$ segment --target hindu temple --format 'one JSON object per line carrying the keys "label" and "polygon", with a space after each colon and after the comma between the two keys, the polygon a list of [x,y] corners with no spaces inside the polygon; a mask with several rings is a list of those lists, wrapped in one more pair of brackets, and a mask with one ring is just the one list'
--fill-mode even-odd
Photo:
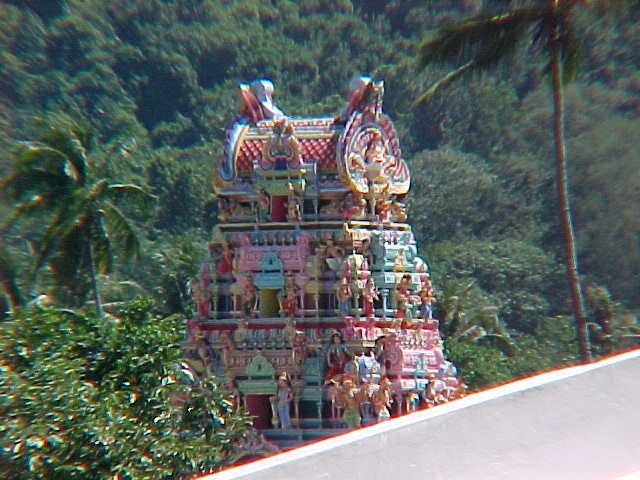
{"label": "hindu temple", "polygon": [[416,240],[407,221],[406,199],[411,181],[409,166],[402,157],[398,137],[392,121],[382,110],[383,82],[360,76],[352,81],[344,108],[331,117],[301,118],[286,115],[273,102],[273,84],[264,78],[239,87],[243,110],[227,131],[224,154],[215,162],[213,184],[219,203],[219,223],[213,228],[208,257],[190,286],[194,305],[193,317],[188,323],[184,351],[199,375],[214,375],[229,388],[234,402],[247,408],[257,429],[320,429],[356,427],[460,396],[464,390],[453,365],[444,358],[441,337],[431,307],[434,297],[428,264],[417,255]]}

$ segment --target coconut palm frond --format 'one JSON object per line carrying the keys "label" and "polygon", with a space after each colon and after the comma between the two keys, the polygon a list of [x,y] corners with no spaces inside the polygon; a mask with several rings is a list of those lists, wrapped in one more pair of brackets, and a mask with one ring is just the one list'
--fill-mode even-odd
{"label": "coconut palm frond", "polygon": [[46,254],[40,259],[41,265],[48,264],[51,268],[57,281],[65,285],[71,285],[77,281],[80,274],[86,269],[88,261],[87,255],[86,246],[83,242],[87,235],[87,222],[85,218],[84,220],[75,223],[53,244],[43,245],[47,250]]}
{"label": "coconut palm frond", "polygon": [[84,184],[86,179],[87,163],[87,151],[83,142],[79,136],[81,132],[77,128],[70,131],[66,129],[58,128],[52,128],[41,137],[40,141],[64,155],[69,164],[68,167],[72,177],[74,177],[79,184]]}
{"label": "coconut palm frond", "polygon": [[477,342],[489,343],[493,345],[502,351],[505,355],[512,356],[517,352],[517,346],[513,340],[509,336],[501,334],[487,334],[482,337],[478,338]]}
{"label": "coconut palm frond", "polygon": [[466,328],[460,333],[458,334],[456,338],[465,340],[471,342],[475,342],[479,339],[487,335],[486,330],[482,327],[478,325],[471,325]]}
{"label": "coconut palm frond", "polygon": [[28,142],[21,142],[14,167],[16,171],[26,170],[32,168],[42,168],[52,172],[57,172],[64,173],[68,159],[64,153],[45,143],[38,141],[30,141]]}
{"label": "coconut palm frond", "polygon": [[486,328],[491,331],[496,332],[500,334],[505,334],[504,329],[500,320],[498,313],[499,308],[496,306],[486,306],[481,308],[478,314],[479,318],[479,322]]}
{"label": "coconut palm frond", "polygon": [[120,203],[120,202],[131,203],[135,205],[140,209],[144,211],[150,206],[152,202],[156,201],[157,197],[148,193],[139,186],[130,184],[110,184],[107,193],[111,200]]}
{"label": "coconut palm frond", "polygon": [[79,230],[87,224],[88,217],[87,212],[89,201],[76,193],[76,195],[69,197],[66,205],[57,210],[52,221],[45,230],[39,243],[39,249],[36,257],[34,269],[32,275],[34,280],[37,273],[58,249],[62,241],[68,237],[75,230]]}
{"label": "coconut palm frond", "polygon": [[515,9],[502,15],[490,16],[478,16],[452,24],[446,26],[439,30],[437,37],[422,43],[420,47],[419,67],[422,69],[431,64],[447,64],[451,62],[465,62],[474,61],[474,68],[485,67],[495,63],[515,49],[519,41],[528,30],[532,23],[544,18],[549,12],[549,6]]}
{"label": "coconut palm frond", "polygon": [[410,107],[414,108],[420,104],[427,102],[439,91],[450,84],[456,79],[468,71],[472,70],[476,65],[474,61],[471,61],[454,70],[437,81],[416,100]]}
{"label": "coconut palm frond", "polygon": [[110,235],[112,236],[118,249],[125,257],[130,257],[137,261],[140,256],[140,245],[139,238],[134,228],[124,215],[115,205],[109,203],[104,206],[104,218],[108,225]]}
{"label": "coconut palm frond", "polygon": [[69,186],[69,180],[66,175],[50,171],[43,168],[29,168],[31,169],[17,171],[12,174],[1,184],[3,196],[12,201],[21,201],[36,194],[42,198],[47,197],[51,200],[61,199],[60,192]]}
{"label": "coconut palm frond", "polygon": [[91,223],[88,225],[89,241],[91,245],[91,249],[93,265],[96,272],[101,274],[105,274],[111,271],[113,262],[111,242],[103,224],[103,216],[100,211],[97,215],[93,215]]}
{"label": "coconut palm frond", "polygon": [[109,187],[109,183],[106,179],[101,179],[96,182],[90,187],[87,190],[86,196],[87,200],[94,201],[98,201],[104,198],[106,198]]}

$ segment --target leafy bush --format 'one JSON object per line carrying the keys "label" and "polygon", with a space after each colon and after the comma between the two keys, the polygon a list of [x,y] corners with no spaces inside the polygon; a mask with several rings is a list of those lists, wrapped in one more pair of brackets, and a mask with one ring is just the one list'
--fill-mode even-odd
{"label": "leafy bush", "polygon": [[197,381],[182,372],[178,342],[183,334],[183,319],[177,316],[158,318],[149,313],[153,302],[140,298],[126,305],[117,317],[100,319],[63,310],[26,309],[5,323],[0,334],[1,367],[0,376],[0,411],[3,421],[0,431],[0,472],[4,478],[83,479],[149,479],[176,478],[210,471],[232,462],[241,455],[249,420],[242,414],[235,412],[221,387],[211,380]]}

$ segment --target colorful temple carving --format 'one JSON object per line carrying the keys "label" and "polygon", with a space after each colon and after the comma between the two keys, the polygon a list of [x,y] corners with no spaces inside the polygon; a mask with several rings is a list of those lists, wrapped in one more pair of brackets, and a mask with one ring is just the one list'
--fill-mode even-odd
{"label": "colorful temple carving", "polygon": [[382,110],[383,84],[364,77],[353,80],[347,105],[335,118],[290,118],[273,104],[271,81],[261,80],[239,87],[244,109],[227,134],[224,156],[214,168],[214,187],[219,199],[219,224],[214,228],[208,258],[191,284],[195,317],[189,322],[185,353],[199,375],[211,374],[223,379],[234,394],[234,401],[243,402],[254,417],[256,428],[279,428],[356,426],[415,409],[422,403],[436,403],[461,394],[464,390],[451,364],[444,359],[437,320],[432,317],[431,306],[434,299],[427,263],[417,256],[416,241],[407,220],[406,195],[410,186],[410,172],[402,156],[394,124]]}

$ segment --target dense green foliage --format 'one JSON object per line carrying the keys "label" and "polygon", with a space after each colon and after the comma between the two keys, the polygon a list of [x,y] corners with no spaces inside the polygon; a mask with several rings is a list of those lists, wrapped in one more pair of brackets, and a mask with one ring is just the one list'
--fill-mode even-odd
{"label": "dense green foliage", "polygon": [[[456,83],[424,105],[413,107],[415,99],[448,68],[432,66],[417,74],[417,47],[442,25],[475,14],[502,10],[508,0],[387,0],[126,0],[16,1],[0,2],[0,176],[8,177],[25,141],[38,139],[50,128],[75,122],[94,132],[90,158],[92,179],[140,185],[158,197],[154,211],[143,218],[131,204],[120,207],[141,234],[141,262],[98,277],[106,304],[118,304],[142,292],[156,297],[156,308],[163,314],[188,311],[186,281],[195,273],[216,220],[216,202],[210,186],[212,164],[221,155],[224,131],[238,111],[237,83],[265,76],[275,80],[277,104],[290,115],[333,114],[344,104],[349,78],[365,73],[386,81],[385,109],[395,120],[413,176],[410,218],[423,256],[429,261],[438,296],[435,312],[442,319],[448,353],[472,388],[483,386],[577,360],[577,349],[568,319],[570,301],[562,270],[562,245],[554,189],[548,80],[540,73],[544,68],[527,49],[512,51],[511,66],[497,77],[478,75]],[[634,344],[640,298],[640,179],[638,171],[640,144],[640,10],[630,8],[614,18],[587,8],[577,11],[584,44],[576,79],[566,88],[566,116],[572,200],[581,273],[587,289],[590,328],[595,353],[601,354]],[[53,219],[49,214],[41,219],[23,219],[2,233],[0,273],[6,306],[47,292],[59,307],[72,303],[60,295],[55,270],[45,269],[36,284],[29,281],[34,255],[43,239],[42,226]],[[57,322],[72,326],[50,330],[65,348],[31,374],[58,382],[67,358],[84,370],[94,368],[97,360],[81,358],[74,344],[94,327],[112,340],[124,326],[100,326],[90,317],[79,322],[74,315],[30,312],[10,320],[47,328]],[[79,408],[99,412],[98,389],[76,372],[67,383],[50,387]],[[24,447],[38,451],[37,438],[55,434],[44,429],[24,438]],[[0,204],[0,217],[9,218],[14,205]],[[96,457],[87,449],[88,458],[116,459],[115,452]],[[113,399],[129,389],[113,384]],[[86,286],[87,272],[81,269],[78,285]],[[85,405],[71,387],[93,400]],[[71,437],[90,446],[91,438]],[[122,404],[113,411],[125,416]],[[126,468],[147,468],[135,462]]]}
{"label": "dense green foliage", "polygon": [[84,479],[145,479],[178,478],[184,475],[206,472],[232,462],[242,455],[246,429],[250,422],[246,417],[233,411],[233,404],[225,399],[222,389],[210,380],[196,380],[180,367],[180,351],[178,343],[183,337],[183,320],[178,316],[159,318],[149,313],[153,303],[148,300],[138,299],[125,305],[116,316],[109,319],[80,315],[68,310],[29,309],[4,323],[0,332],[1,369],[0,374],[0,416],[4,419],[0,428],[0,474],[3,478]]}

